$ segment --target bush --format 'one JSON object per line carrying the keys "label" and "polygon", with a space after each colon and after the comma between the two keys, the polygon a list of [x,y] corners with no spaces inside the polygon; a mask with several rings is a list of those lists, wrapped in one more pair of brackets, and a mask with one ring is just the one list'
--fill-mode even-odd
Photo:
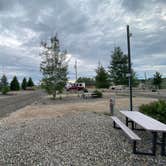
{"label": "bush", "polygon": [[9,87],[7,86],[3,86],[5,87],[2,87],[1,91],[3,95],[7,94],[9,91]]}
{"label": "bush", "polygon": [[94,91],[93,91],[91,95],[93,96],[91,97],[100,98],[102,97],[102,92],[101,92],[97,90],[96,90]]}
{"label": "bush", "polygon": [[154,118],[166,124],[166,101],[162,100],[158,100],[160,101],[153,102],[149,104],[144,104],[139,107],[140,112],[141,112]]}
{"label": "bush", "polygon": [[83,90],[85,93],[88,92],[88,89],[84,88],[84,90]]}

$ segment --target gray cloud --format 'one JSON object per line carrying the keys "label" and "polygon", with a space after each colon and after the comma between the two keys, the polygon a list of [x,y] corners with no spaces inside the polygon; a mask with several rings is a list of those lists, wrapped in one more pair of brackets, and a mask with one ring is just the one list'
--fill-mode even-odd
{"label": "gray cloud", "polygon": [[32,75],[36,81],[41,77],[39,70],[40,59],[39,54],[40,40],[49,40],[49,38],[57,32],[61,43],[62,49],[67,49],[69,54],[71,54],[71,60],[69,64],[69,76],[72,80],[74,77],[74,69],[73,67],[75,59],[78,59],[79,71],[80,76],[86,75],[91,76],[95,75],[94,71],[99,61],[105,66],[108,66],[111,52],[115,46],[120,46],[126,54],[127,51],[126,44],[126,24],[130,24],[130,27],[133,34],[131,41],[133,66],[140,77],[144,75],[144,72],[148,72],[151,77],[156,70],[163,72],[161,73],[166,76],[166,63],[164,60],[166,52],[165,42],[166,44],[166,2],[163,0],[153,0],[145,1],[141,0],[137,1],[129,0],[95,0],[91,1],[87,0],[81,1],[83,0],[51,0],[47,1],[43,0],[31,0],[27,1],[21,0],[0,0],[0,7],[0,66],[4,66],[11,77],[13,73],[20,75],[20,79],[24,75],[28,76]]}

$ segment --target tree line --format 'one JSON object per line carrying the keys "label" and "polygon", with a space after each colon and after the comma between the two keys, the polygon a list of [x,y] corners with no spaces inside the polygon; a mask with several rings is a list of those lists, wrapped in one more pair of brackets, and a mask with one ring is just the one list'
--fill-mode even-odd
{"label": "tree line", "polygon": [[[77,80],[79,82],[85,82],[87,85],[87,80],[91,81],[91,83],[97,87],[95,88],[108,88],[112,85],[128,85],[128,75],[127,77],[128,71],[128,59],[127,55],[124,54],[120,47],[115,47],[113,51],[112,51],[110,63],[106,70],[104,67],[101,63],[99,63],[97,69],[94,71],[96,71],[96,75],[94,79],[89,79],[84,77]],[[132,78],[132,84],[133,86],[137,86],[138,84],[138,80],[136,76],[136,74],[132,68],[131,76]],[[88,83],[89,85],[89,82]]]}
{"label": "tree line", "polygon": [[[42,58],[41,64],[40,65],[40,69],[43,75],[42,83],[42,87],[50,94],[54,96],[52,97],[55,99],[57,93],[61,93],[66,84],[68,80],[67,76],[68,72],[67,51],[60,50],[60,44],[59,40],[56,35],[50,39],[50,42],[41,42],[41,50],[42,50],[40,54]],[[124,85],[128,86],[128,56],[124,54],[120,47],[115,47],[113,51],[112,52],[109,65],[108,66],[106,70],[100,62],[96,70],[96,74],[95,78],[80,77],[76,82],[85,82],[87,86],[88,85],[95,85],[97,89],[98,88],[109,88],[111,84],[112,85]],[[132,86],[137,86],[139,83],[137,76],[133,69],[131,69],[131,82]],[[160,73],[156,73],[154,76],[154,80],[153,82],[156,87],[160,87],[161,81],[161,77]]]}
{"label": "tree line", "polygon": [[17,91],[21,89],[26,90],[28,86],[29,87],[33,87],[34,85],[34,83],[31,77],[30,76],[28,80],[24,77],[21,84],[19,82],[16,76],[15,75],[10,83],[9,83],[7,78],[6,75],[3,75],[0,80],[0,92],[1,90],[2,94],[5,94],[10,91]]}

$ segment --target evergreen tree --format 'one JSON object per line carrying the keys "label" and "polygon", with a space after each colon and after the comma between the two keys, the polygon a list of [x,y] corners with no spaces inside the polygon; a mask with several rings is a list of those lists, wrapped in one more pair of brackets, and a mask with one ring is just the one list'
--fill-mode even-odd
{"label": "evergreen tree", "polygon": [[40,69],[43,75],[42,85],[49,94],[53,95],[54,100],[56,97],[57,92],[61,92],[65,86],[67,81],[67,72],[68,64],[67,66],[66,56],[67,52],[62,52],[60,49],[60,45],[57,36],[51,38],[51,44],[49,47],[47,43],[43,42],[41,43],[42,47],[42,53],[41,51],[42,60],[41,64]]}
{"label": "evergreen tree", "polygon": [[24,76],[21,86],[23,90],[26,90],[27,86],[27,81],[25,77]]}
{"label": "evergreen tree", "polygon": [[33,87],[34,85],[34,84],[31,77],[29,77],[29,79],[27,83],[27,87]]}
{"label": "evergreen tree", "polygon": [[112,53],[111,57],[112,59],[110,63],[109,70],[110,78],[112,82],[116,85],[128,85],[128,77],[126,75],[128,72],[128,57],[125,55],[123,53],[120,48],[121,47],[115,47],[113,52]]}
{"label": "evergreen tree", "polygon": [[96,83],[96,88],[109,88],[110,85],[109,76],[107,72],[102,65],[99,64],[98,68],[96,70],[96,75],[95,79]]}
{"label": "evergreen tree", "polygon": [[[110,65],[108,67],[109,70],[108,70],[110,77],[111,82],[112,82],[116,85],[128,85],[128,79],[127,75],[128,71],[128,56],[123,53],[120,47],[115,47],[113,52],[112,52]],[[139,83],[138,82],[137,79],[136,74],[133,70],[134,69],[130,69],[132,70],[132,76],[131,75],[132,79],[132,85],[135,86]]]}
{"label": "evergreen tree", "polygon": [[7,94],[8,91],[9,93],[9,88],[7,78],[4,74],[1,78],[0,85],[0,89],[2,93],[3,94]]}
{"label": "evergreen tree", "polygon": [[154,84],[157,90],[157,88],[160,89],[161,87],[162,79],[162,75],[158,72],[157,71],[154,75],[153,82],[153,86]]}
{"label": "evergreen tree", "polygon": [[10,90],[19,90],[20,89],[20,85],[16,76],[14,76],[13,79],[10,84]]}

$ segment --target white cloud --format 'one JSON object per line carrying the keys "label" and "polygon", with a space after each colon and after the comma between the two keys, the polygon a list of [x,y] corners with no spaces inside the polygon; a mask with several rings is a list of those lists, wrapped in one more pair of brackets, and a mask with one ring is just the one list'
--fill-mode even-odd
{"label": "white cloud", "polygon": [[2,35],[0,35],[0,46],[2,46],[14,48],[19,47],[22,43],[16,39],[8,36],[9,37]]}

